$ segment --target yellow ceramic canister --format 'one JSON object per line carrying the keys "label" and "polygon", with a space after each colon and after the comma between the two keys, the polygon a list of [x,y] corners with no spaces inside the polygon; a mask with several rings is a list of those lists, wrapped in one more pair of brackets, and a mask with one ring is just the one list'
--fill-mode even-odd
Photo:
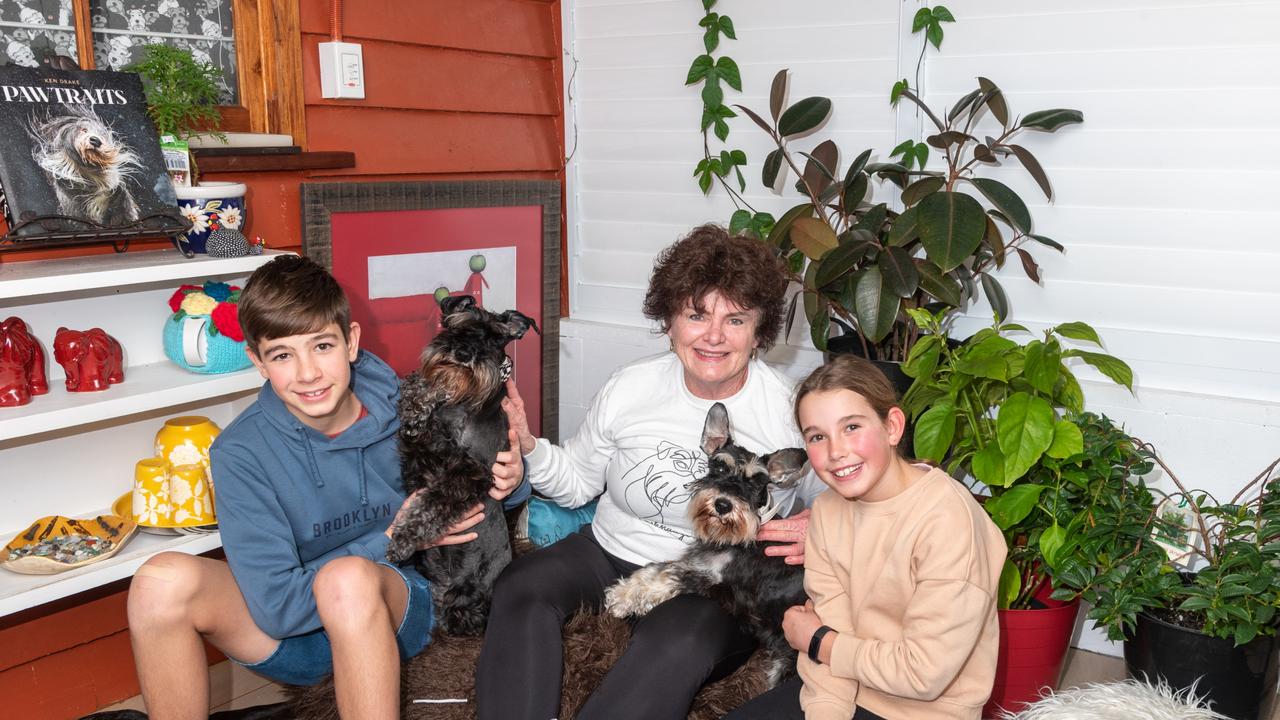
{"label": "yellow ceramic canister", "polygon": [[169,496],[172,508],[173,527],[183,527],[208,525],[216,522],[210,488],[204,467],[198,464],[173,466],[169,478]]}
{"label": "yellow ceramic canister", "polygon": [[173,510],[170,502],[169,465],[162,458],[144,458],[137,462],[135,468],[135,481],[132,493],[132,518],[137,524],[152,527],[167,527],[173,523]]}
{"label": "yellow ceramic canister", "polygon": [[219,427],[207,417],[199,416],[181,416],[166,420],[156,436],[155,445],[155,455],[163,459],[172,467],[195,464],[203,466],[207,472],[209,465],[209,447],[220,431]]}

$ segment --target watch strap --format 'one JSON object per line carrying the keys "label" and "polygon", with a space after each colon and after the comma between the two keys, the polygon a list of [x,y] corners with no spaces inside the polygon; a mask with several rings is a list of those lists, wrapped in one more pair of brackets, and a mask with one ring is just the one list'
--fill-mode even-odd
{"label": "watch strap", "polygon": [[829,633],[834,632],[833,628],[822,624],[814,633],[810,641],[808,649],[808,657],[815,663],[821,664],[819,657],[819,652],[823,638]]}

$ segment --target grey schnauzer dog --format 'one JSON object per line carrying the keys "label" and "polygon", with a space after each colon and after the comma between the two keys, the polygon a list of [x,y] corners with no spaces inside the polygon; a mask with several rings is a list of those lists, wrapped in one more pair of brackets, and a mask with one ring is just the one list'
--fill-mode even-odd
{"label": "grey schnauzer dog", "polygon": [[605,610],[620,618],[645,615],[659,604],[681,594],[699,594],[716,600],[756,638],[769,657],[768,678],[771,688],[794,673],[796,652],[788,644],[782,632],[782,618],[787,608],[805,602],[802,566],[785,564],[784,558],[764,555],[763,547],[779,543],[760,543],[754,539],[761,523],[774,513],[769,487],[791,488],[805,472],[806,454],[802,449],[790,448],[759,456],[732,442],[727,411],[724,405],[716,402],[707,414],[701,444],[709,459],[707,475],[693,483],[689,508],[696,540],[678,560],[647,565],[610,587],[606,593]]}
{"label": "grey schnauzer dog", "polygon": [[[398,519],[387,550],[388,559],[399,564],[416,555],[415,565],[431,583],[439,628],[451,635],[478,635],[484,632],[495,578],[513,557],[502,505],[488,496],[496,454],[509,448],[507,418],[501,407],[512,365],[503,348],[532,329],[540,333],[533,319],[513,310],[495,314],[478,306],[471,295],[444,298],[440,303],[444,328],[423,352],[421,368],[402,381],[399,409],[402,482],[410,501]],[[482,501],[486,518],[472,530],[478,533],[477,540],[459,545],[436,547],[419,552],[421,545],[439,536]]]}

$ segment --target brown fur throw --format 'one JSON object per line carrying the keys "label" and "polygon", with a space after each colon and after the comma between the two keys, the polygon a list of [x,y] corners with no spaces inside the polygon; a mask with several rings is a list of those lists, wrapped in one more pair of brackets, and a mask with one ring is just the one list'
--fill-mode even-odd
{"label": "brown fur throw", "polygon": [[[437,634],[427,649],[405,665],[402,674],[402,716],[408,720],[470,720],[474,718],[474,675],[482,638],[457,638]],[[565,664],[563,682],[561,719],[571,720],[607,671],[621,655],[629,639],[630,631],[627,622],[605,615],[579,612],[565,627]],[[766,670],[761,653],[756,652],[744,666],[729,676],[705,687],[696,697],[689,716],[690,720],[714,720],[766,689]],[[338,720],[331,679],[317,686],[289,688],[291,711],[287,716],[301,720]],[[466,703],[427,704],[413,703],[418,699],[466,698]]]}

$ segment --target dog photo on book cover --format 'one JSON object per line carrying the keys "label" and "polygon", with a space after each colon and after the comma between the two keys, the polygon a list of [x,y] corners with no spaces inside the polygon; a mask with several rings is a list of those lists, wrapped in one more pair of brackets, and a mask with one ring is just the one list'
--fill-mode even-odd
{"label": "dog photo on book cover", "polygon": [[176,215],[176,200],[159,147],[157,134],[147,114],[141,82],[136,74],[100,71],[76,71],[5,66],[0,67],[0,138],[0,183],[6,203],[6,219],[11,227],[34,218],[57,217],[57,222],[19,228],[16,233],[97,228],[126,228],[157,214]]}

